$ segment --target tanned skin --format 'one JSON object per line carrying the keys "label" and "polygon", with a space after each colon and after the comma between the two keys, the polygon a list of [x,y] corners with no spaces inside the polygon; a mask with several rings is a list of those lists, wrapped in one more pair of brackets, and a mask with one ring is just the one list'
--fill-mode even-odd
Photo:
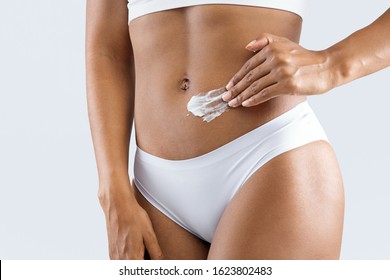
{"label": "tanned skin", "polygon": [[[127,0],[87,0],[86,45],[87,93],[89,118],[99,177],[99,199],[106,218],[110,259],[183,259],[338,259],[340,254],[344,212],[344,197],[342,177],[332,147],[326,141],[316,141],[277,156],[253,174],[230,202],[222,216],[211,244],[197,238],[166,217],[143,198],[129,179],[128,164],[130,138],[133,120],[137,129],[137,145],[146,152],[162,158],[176,160],[187,159],[212,151],[289,110],[306,99],[306,95],[325,93],[333,88],[382,69],[390,65],[390,10],[386,12],[373,23],[326,50],[314,51],[305,49],[299,45],[302,19],[297,15],[283,10],[231,5],[201,5],[152,13],[135,19],[128,25]],[[199,118],[187,115],[186,105],[192,95],[227,85],[228,91],[223,98],[233,108],[210,123],[205,123]]]}

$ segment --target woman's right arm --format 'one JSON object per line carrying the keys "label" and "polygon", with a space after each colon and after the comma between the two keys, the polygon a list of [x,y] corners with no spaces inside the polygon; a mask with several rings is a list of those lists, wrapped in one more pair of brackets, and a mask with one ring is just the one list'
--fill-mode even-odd
{"label": "woman's right arm", "polygon": [[110,259],[144,259],[145,246],[152,259],[160,259],[162,254],[152,227],[151,221],[146,213],[138,204],[133,194],[128,172],[128,164],[130,137],[133,119],[134,101],[134,65],[132,48],[130,40],[127,22],[128,17],[127,8],[127,0],[87,0],[86,31],[86,65],[88,113],[99,178],[99,187],[98,196],[105,215],[108,235]]}

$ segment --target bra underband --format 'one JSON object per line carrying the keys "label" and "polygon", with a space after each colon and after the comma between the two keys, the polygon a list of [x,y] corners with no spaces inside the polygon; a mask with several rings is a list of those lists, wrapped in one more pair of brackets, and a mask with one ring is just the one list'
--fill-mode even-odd
{"label": "bra underband", "polygon": [[140,17],[144,15],[165,10],[173,9],[177,8],[201,5],[212,4],[220,4],[237,5],[270,8],[278,9],[288,11],[296,14],[303,18],[304,13],[306,5],[306,0],[207,0],[145,0],[128,0],[127,6],[129,11],[128,14],[128,23],[136,18]]}

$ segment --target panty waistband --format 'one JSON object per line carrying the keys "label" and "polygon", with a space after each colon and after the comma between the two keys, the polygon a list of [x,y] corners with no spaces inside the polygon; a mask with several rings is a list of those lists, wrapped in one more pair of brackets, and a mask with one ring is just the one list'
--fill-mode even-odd
{"label": "panty waistband", "polygon": [[136,149],[136,159],[160,166],[162,168],[182,168],[193,167],[201,165],[205,165],[205,162],[211,164],[219,160],[223,159],[226,155],[236,151],[238,152],[248,146],[257,142],[262,141],[281,129],[292,124],[310,114],[315,115],[307,101],[300,103],[288,111],[282,114],[260,126],[207,153],[189,159],[177,160],[169,160],[155,156],[144,151],[137,146]]}

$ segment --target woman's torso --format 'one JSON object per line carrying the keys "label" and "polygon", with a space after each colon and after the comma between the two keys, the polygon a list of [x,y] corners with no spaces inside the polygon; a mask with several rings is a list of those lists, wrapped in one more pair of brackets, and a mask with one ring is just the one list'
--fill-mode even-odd
{"label": "woman's torso", "polygon": [[131,21],[129,28],[135,59],[136,80],[135,109],[134,114],[137,144],[141,149],[158,157],[175,160],[191,158],[206,153],[219,147],[274,118],[303,101],[305,97],[293,96],[278,97],[255,107],[248,108],[240,107],[231,109],[209,123],[205,122],[200,118],[188,114],[187,103],[193,95],[225,86],[232,77],[253,54],[245,49],[246,44],[264,32],[286,37],[297,42],[301,32],[301,18],[293,13],[276,9],[231,5],[201,5],[163,11],[142,16]]}

